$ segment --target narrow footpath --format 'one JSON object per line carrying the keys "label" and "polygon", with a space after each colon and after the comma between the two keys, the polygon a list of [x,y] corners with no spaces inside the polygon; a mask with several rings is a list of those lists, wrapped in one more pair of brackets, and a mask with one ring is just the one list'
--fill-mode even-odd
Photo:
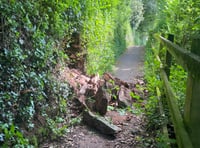
{"label": "narrow footpath", "polygon": [[140,46],[130,46],[123,55],[121,55],[117,62],[115,67],[114,68],[114,75],[120,79],[124,81],[132,83],[136,77],[140,77],[143,76],[144,72],[143,74],[144,54],[144,47]]}
{"label": "narrow footpath", "polygon": [[[117,111],[116,119],[117,123],[113,123],[123,130],[115,136],[110,136],[102,134],[98,131],[89,127],[82,123],[80,123],[77,125],[69,128],[69,132],[57,141],[54,142],[50,141],[45,143],[40,147],[45,148],[62,148],[103,148],[145,148],[149,147],[153,148],[154,146],[152,143],[151,137],[146,130],[146,120],[142,114],[139,115],[132,109],[133,112],[129,112],[124,109],[116,109],[115,114]],[[140,85],[144,85],[144,81],[141,79],[143,76],[144,52],[144,47],[135,46],[127,48],[126,52],[119,58],[114,69],[113,75],[118,78],[126,82],[131,83],[134,85],[136,84]]]}

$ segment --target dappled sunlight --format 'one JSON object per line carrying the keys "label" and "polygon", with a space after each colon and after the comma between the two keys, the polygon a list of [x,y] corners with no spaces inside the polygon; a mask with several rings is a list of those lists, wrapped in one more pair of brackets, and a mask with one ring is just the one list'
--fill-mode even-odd
{"label": "dappled sunlight", "polygon": [[130,71],[134,68],[124,68],[126,69],[122,68],[121,70],[126,71]]}

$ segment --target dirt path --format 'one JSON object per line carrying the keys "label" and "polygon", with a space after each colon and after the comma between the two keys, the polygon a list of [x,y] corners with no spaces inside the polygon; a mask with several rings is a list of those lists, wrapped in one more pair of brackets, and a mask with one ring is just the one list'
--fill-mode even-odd
{"label": "dirt path", "polygon": [[134,78],[136,78],[136,76],[143,76],[143,71],[144,53],[144,47],[138,46],[130,46],[122,56],[121,54],[121,56],[117,62],[116,66],[114,68],[114,75],[122,80],[129,82],[133,82]]}
{"label": "dirt path", "polygon": [[[82,123],[78,125],[69,128],[69,132],[65,135],[58,141],[53,142],[51,141],[45,143],[40,147],[47,148],[49,147],[54,148],[54,147],[61,148],[59,147],[68,148],[134,148],[139,148],[154,147],[151,143],[153,141],[149,140],[143,140],[146,139],[150,139],[149,135],[146,131],[146,122],[142,115],[138,115],[133,113],[129,113],[122,109],[116,110],[121,114],[130,114],[130,120],[124,121],[121,123],[115,124],[123,130],[115,136],[108,136],[101,134],[97,131],[87,126]],[[144,47],[129,47],[125,53],[120,57],[118,61],[114,71],[114,75],[122,80],[129,82],[133,82],[137,76],[143,76],[143,69]]]}
{"label": "dirt path", "polygon": [[144,137],[149,137],[148,133],[145,132],[145,128],[144,125],[145,121],[143,120],[142,116],[134,115],[132,115],[132,119],[120,125],[117,125],[123,130],[115,136],[112,136],[104,135],[93,129],[81,123],[81,124],[70,128],[68,133],[62,137],[58,140],[53,142],[52,141],[48,141],[40,147],[43,148],[147,148],[146,144],[152,148],[150,143],[146,143],[146,141],[144,141]]}

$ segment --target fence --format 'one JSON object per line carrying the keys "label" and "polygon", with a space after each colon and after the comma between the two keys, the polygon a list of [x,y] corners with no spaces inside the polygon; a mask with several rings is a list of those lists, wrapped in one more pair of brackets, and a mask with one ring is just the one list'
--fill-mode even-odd
{"label": "fence", "polygon": [[[169,35],[167,40],[163,36],[158,37],[162,44],[161,48],[166,46],[166,52],[165,61],[162,65],[164,64],[161,69],[161,78],[164,83],[165,91],[167,98],[167,103],[171,114],[177,141],[179,148],[199,148],[200,146],[200,90],[200,40],[194,39],[192,43],[191,51],[184,49],[173,43],[174,37],[173,35]],[[177,100],[171,87],[168,80],[170,75],[170,69],[172,58],[176,58],[174,60],[186,70],[188,74],[187,83],[185,103],[184,109],[184,113],[183,118],[178,108]]]}

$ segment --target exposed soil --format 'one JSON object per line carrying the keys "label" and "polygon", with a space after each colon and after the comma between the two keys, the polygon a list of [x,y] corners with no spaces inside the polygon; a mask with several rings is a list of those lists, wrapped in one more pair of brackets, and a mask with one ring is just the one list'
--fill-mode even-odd
{"label": "exposed soil", "polygon": [[[52,148],[108,148],[151,148],[155,147],[154,141],[150,134],[147,131],[146,120],[144,115],[142,114],[139,115],[134,113],[134,109],[132,109],[133,112],[131,113],[122,109],[117,108],[107,112],[106,117],[111,119],[112,123],[116,125],[122,129],[122,131],[116,134],[111,136],[102,134],[98,131],[88,126],[81,122],[80,124],[70,127],[68,132],[62,137],[56,141],[47,141],[39,147],[47,148],[51,147]],[[140,85],[145,85],[142,78],[143,74],[143,65],[144,47],[129,47],[125,53],[125,54],[120,57],[115,69],[114,74],[117,77],[127,82],[136,83]],[[71,113],[74,117],[78,116],[82,117],[80,113],[81,109],[80,104],[74,100],[70,100],[72,101],[67,103],[69,103]],[[142,103],[144,103],[146,99],[146,96],[142,96],[143,100]]]}
{"label": "exposed soil", "polygon": [[[54,147],[61,148],[59,147],[68,148],[134,148],[140,148],[153,147],[152,141],[148,134],[148,133],[145,132],[145,124],[144,126],[145,121],[143,120],[142,116],[132,115],[132,116],[130,121],[123,122],[123,124],[119,125],[118,126],[122,128],[122,132],[118,133],[116,136],[112,136],[104,135],[95,130],[81,123],[81,124],[71,128],[70,129],[69,133],[67,134],[57,141],[50,143],[48,142],[41,147]],[[145,141],[144,138],[149,139],[149,141]]]}

